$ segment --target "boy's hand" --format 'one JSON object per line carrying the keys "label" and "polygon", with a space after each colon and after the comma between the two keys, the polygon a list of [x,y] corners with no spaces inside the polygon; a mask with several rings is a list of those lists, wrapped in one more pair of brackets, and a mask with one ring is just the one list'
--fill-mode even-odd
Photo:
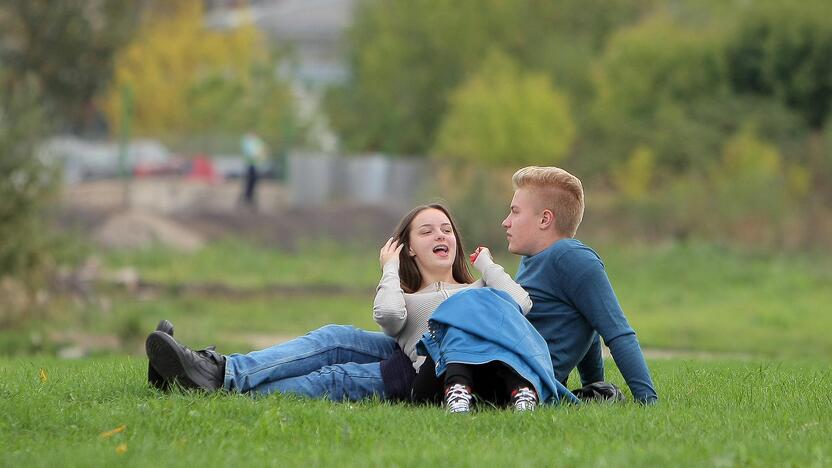
{"label": "boy's hand", "polygon": [[391,237],[380,250],[379,260],[382,268],[391,261],[399,258],[399,255],[404,245],[400,243],[395,238]]}

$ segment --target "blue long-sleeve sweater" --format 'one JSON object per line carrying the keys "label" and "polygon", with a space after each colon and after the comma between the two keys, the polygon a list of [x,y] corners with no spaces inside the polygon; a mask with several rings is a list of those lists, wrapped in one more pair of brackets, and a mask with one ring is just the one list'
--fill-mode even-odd
{"label": "blue long-sleeve sweater", "polygon": [[516,280],[530,295],[534,305],[526,317],[547,341],[556,378],[563,383],[577,365],[583,385],[604,379],[604,371],[598,334],[603,338],[636,401],[648,403],[656,401],[657,395],[635,333],[628,323],[605,272],[603,263],[597,253],[576,239],[562,239],[535,255],[522,258]]}

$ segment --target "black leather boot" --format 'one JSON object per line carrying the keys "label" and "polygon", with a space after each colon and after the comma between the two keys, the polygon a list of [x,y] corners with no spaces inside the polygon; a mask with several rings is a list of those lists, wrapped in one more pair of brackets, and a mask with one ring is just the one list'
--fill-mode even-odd
{"label": "black leather boot", "polygon": [[[150,362],[148,362],[148,382],[157,389],[165,391],[169,389],[170,381],[166,380],[158,373]],[[172,323],[167,320],[162,320],[157,324],[156,330],[172,336],[174,335],[174,328]]]}
{"label": "black leather boot", "polygon": [[160,331],[155,331],[148,336],[146,343],[146,353],[151,364],[163,379],[174,381],[184,388],[197,389],[212,391],[220,389],[224,381],[225,363],[225,358],[211,348],[195,351],[177,342],[172,336]]}

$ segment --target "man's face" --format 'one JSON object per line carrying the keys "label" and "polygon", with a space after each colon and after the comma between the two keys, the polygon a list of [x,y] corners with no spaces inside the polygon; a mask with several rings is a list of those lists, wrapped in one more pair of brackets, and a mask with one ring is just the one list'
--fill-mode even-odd
{"label": "man's face", "polygon": [[515,191],[508,216],[503,220],[502,225],[506,230],[509,251],[514,254],[521,255],[532,255],[537,253],[537,246],[540,241],[539,237],[542,233],[540,224],[542,211],[533,191],[527,188],[521,188]]}

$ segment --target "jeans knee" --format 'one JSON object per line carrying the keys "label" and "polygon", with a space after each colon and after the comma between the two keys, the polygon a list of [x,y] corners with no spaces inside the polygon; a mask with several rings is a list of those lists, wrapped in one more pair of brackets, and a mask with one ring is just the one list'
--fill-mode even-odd
{"label": "jeans knee", "polygon": [[[310,333],[309,336],[321,339],[323,344],[329,344],[331,345],[338,344],[344,341],[344,337],[352,337],[358,329],[350,325],[328,324]],[[346,341],[350,341],[348,338]]]}

